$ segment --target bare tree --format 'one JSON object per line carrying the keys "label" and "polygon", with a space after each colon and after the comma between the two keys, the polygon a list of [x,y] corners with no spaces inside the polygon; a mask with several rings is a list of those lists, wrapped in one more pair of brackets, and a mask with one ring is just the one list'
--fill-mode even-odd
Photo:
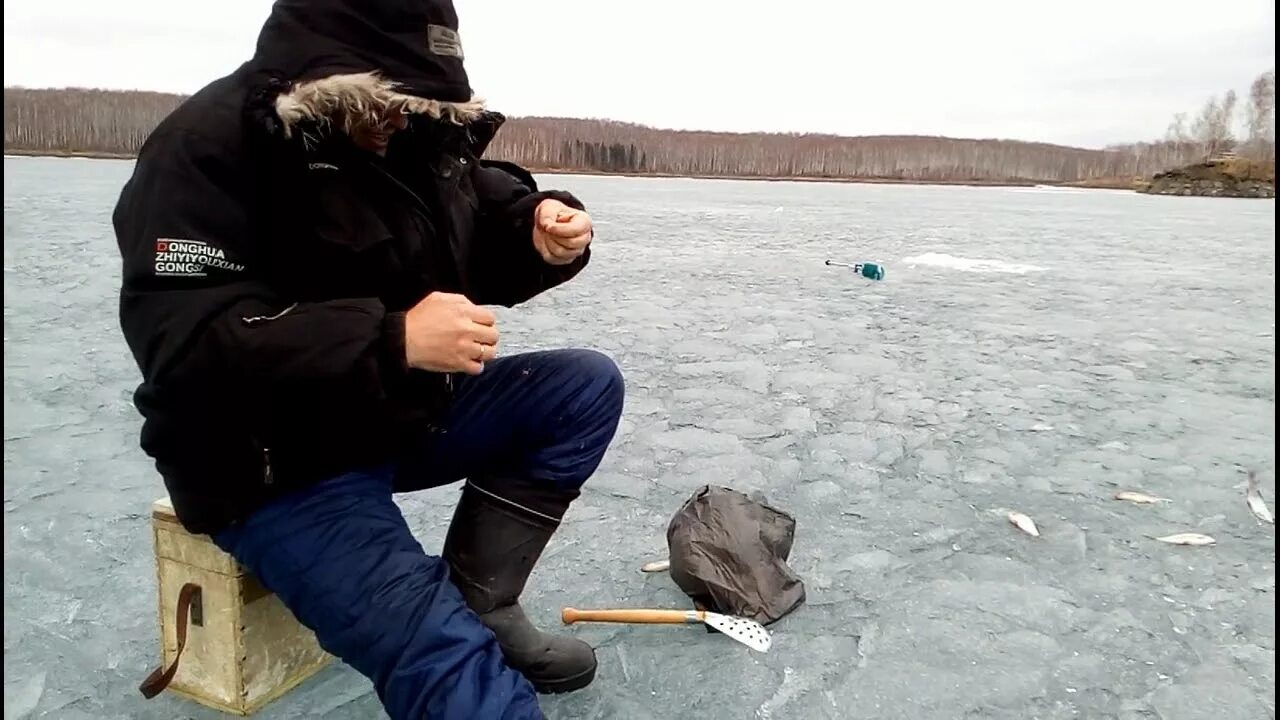
{"label": "bare tree", "polygon": [[1229,89],[1224,94],[1218,108],[1219,112],[1215,125],[1215,134],[1219,143],[1218,151],[1231,149],[1236,144],[1233,130],[1235,111],[1238,100],[1235,90]]}
{"label": "bare tree", "polygon": [[1248,154],[1255,159],[1275,161],[1275,70],[1268,70],[1257,77],[1251,85],[1247,110],[1247,127],[1248,135],[1245,147]]}
{"label": "bare tree", "polygon": [[1219,122],[1221,115],[1221,108],[1216,96],[1210,96],[1191,125],[1191,134],[1198,146],[1199,154],[1207,157],[1216,153],[1220,141],[1219,128]]}
{"label": "bare tree", "polygon": [[1227,90],[1220,100],[1215,96],[1208,99],[1188,128],[1185,113],[1176,113],[1166,133],[1163,150],[1157,150],[1158,162],[1170,167],[1201,161],[1229,150],[1236,150],[1248,160],[1274,163],[1275,155],[1274,125],[1275,121],[1275,81],[1274,70],[1268,70],[1257,77],[1251,85],[1245,115],[1246,136],[1243,142],[1237,142],[1234,130],[1238,96],[1234,90]]}

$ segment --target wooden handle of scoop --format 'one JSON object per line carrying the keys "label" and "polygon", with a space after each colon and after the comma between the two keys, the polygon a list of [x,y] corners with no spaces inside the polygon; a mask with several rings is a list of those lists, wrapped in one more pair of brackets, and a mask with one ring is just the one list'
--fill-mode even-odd
{"label": "wooden handle of scoop", "polygon": [[701,611],[645,609],[625,609],[581,610],[573,608],[563,608],[562,613],[562,620],[565,625],[580,622],[602,622],[658,624],[676,624],[697,623],[702,621]]}

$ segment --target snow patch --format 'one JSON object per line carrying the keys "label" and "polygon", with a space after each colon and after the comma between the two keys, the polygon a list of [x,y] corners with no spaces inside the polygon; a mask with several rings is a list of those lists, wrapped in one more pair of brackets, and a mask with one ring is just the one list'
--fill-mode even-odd
{"label": "snow patch", "polygon": [[1032,265],[1011,263],[999,260],[966,258],[939,253],[926,253],[919,255],[904,258],[902,262],[910,265],[929,265],[971,272],[1006,273],[1019,274],[1044,271],[1043,267]]}

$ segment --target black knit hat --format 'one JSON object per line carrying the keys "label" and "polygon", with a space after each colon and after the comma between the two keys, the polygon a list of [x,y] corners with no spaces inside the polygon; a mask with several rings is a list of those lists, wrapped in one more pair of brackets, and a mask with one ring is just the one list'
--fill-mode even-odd
{"label": "black knit hat", "polygon": [[259,35],[252,65],[293,83],[341,74],[374,72],[399,85],[406,94],[447,102],[466,102],[473,96],[464,64],[456,11],[450,0],[277,0]]}

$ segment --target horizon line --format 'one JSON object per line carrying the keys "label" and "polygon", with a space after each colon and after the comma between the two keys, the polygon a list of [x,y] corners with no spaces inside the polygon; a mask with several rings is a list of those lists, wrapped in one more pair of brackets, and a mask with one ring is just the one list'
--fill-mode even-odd
{"label": "horizon line", "polygon": [[[858,135],[844,135],[830,132],[761,130],[747,131],[665,127],[605,117],[585,117],[561,115],[520,115],[501,113],[511,119],[524,120],[565,120],[609,123],[660,132],[739,136],[808,137],[855,140],[860,139],[930,139],[981,142],[1004,142],[1096,153],[1123,152],[1113,146],[1121,146],[1160,143],[1165,140],[1144,140],[1115,143],[1101,147],[1089,147],[1042,140],[989,136],[934,135],[915,133],[898,134],[886,133]],[[44,92],[71,91],[85,91],[106,93],[159,95],[185,99],[194,94],[162,90],[130,89],[74,85],[54,86],[32,86],[6,84],[2,89]]]}

